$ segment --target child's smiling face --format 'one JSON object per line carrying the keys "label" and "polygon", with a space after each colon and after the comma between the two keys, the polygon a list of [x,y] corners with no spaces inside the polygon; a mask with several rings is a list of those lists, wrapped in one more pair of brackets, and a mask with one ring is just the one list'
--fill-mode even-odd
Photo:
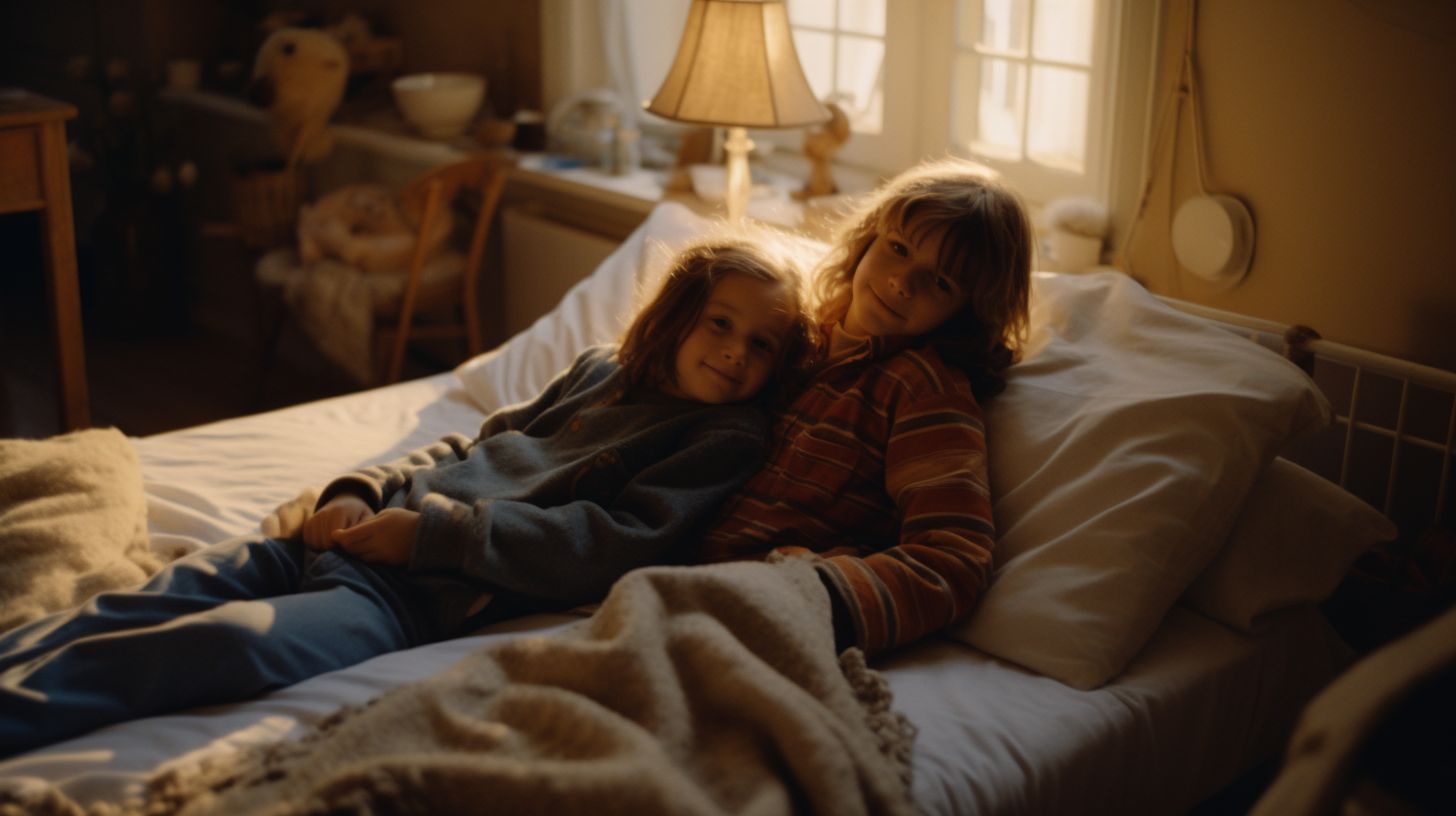
{"label": "child's smiling face", "polygon": [[729,274],[717,282],[696,323],[680,343],[674,363],[675,382],[665,388],[669,393],[710,404],[741,402],[751,399],[766,385],[791,327],[792,301],[782,285],[759,280],[740,274]]}
{"label": "child's smiling face", "polygon": [[849,334],[859,336],[921,336],[937,328],[964,306],[970,292],[945,271],[938,269],[944,230],[921,233],[913,228],[914,224],[900,225],[887,224],[874,239],[856,267],[851,288],[851,300],[843,322],[843,329]]}

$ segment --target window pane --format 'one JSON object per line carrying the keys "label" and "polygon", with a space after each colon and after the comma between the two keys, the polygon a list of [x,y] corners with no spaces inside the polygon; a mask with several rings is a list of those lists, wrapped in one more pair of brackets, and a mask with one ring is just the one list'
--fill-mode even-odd
{"label": "window pane", "polygon": [[956,53],[952,70],[952,78],[950,122],[950,141],[954,146],[968,147],[975,139],[975,127],[979,93],[978,71],[979,59],[973,55],[964,53]]}
{"label": "window pane", "polygon": [[1022,154],[1023,89],[1026,69],[1024,65],[1006,60],[981,58],[967,54],[959,54],[956,60],[955,101],[952,119],[954,143],[978,153],[1010,160],[1020,159]]}
{"label": "window pane", "polygon": [[1091,61],[1095,4],[1095,0],[1037,0],[1033,42],[1033,55],[1039,59],[1052,60],[1090,66]]}
{"label": "window pane", "polygon": [[1084,172],[1089,84],[1088,73],[1078,70],[1038,66],[1033,68],[1028,133],[1028,157],[1042,164],[1079,173]]}
{"label": "window pane", "polygon": [[880,133],[882,121],[882,78],[885,45],[882,40],[850,36],[840,36],[835,99],[846,111],[850,119],[852,130],[863,133]]}
{"label": "window pane", "polygon": [[794,29],[793,34],[795,46],[807,80],[816,97],[824,99],[834,91],[834,35],[824,33]]}
{"label": "window pane", "polygon": [[977,3],[960,0],[960,40],[963,45],[975,44],[988,49],[1005,52],[1024,53],[1026,49],[1028,17],[1028,0],[983,0],[980,4],[980,16],[975,16],[971,11]]}
{"label": "window pane", "polygon": [[883,37],[885,32],[885,0],[839,0],[839,26],[841,30]]}
{"label": "window pane", "polygon": [[799,25],[832,30],[835,24],[835,0],[788,0],[787,7],[792,25]]}

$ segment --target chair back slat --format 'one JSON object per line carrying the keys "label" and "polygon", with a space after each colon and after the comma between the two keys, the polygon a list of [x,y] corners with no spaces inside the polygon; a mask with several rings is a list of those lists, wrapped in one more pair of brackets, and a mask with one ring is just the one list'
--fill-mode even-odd
{"label": "chair back slat", "polygon": [[504,157],[485,156],[469,159],[432,169],[407,184],[399,193],[407,217],[419,224],[415,250],[412,257],[398,321],[395,341],[386,377],[388,382],[397,381],[402,373],[404,354],[413,318],[415,299],[423,273],[426,253],[422,251],[439,210],[453,203],[466,190],[479,194],[479,205],[471,231],[465,266],[462,272],[461,307],[464,312],[466,345],[471,357],[483,351],[479,325],[478,294],[485,245],[512,161]]}

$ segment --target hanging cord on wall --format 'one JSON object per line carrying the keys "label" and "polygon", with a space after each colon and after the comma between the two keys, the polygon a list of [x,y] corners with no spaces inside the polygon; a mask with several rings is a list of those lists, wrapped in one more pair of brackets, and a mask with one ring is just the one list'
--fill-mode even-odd
{"label": "hanging cord on wall", "polygon": [[[1133,274],[1131,257],[1133,242],[1139,226],[1145,215],[1156,177],[1156,169],[1161,149],[1171,133],[1168,155],[1168,212],[1171,217],[1174,207],[1174,174],[1176,170],[1180,127],[1185,99],[1191,109],[1197,183],[1200,194],[1207,195],[1206,166],[1202,136],[1202,124],[1194,55],[1196,39],[1197,0],[1189,0],[1182,53],[1178,72],[1173,81],[1169,98],[1162,111],[1144,172],[1144,182],[1137,209],[1122,243],[1123,266],[1129,275]],[[1174,290],[1178,289],[1176,271],[1167,276]]]}

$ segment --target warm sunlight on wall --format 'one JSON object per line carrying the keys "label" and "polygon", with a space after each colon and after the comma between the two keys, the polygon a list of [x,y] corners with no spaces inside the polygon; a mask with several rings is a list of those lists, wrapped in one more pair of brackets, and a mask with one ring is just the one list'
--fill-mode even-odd
{"label": "warm sunlight on wall", "polygon": [[[1186,274],[1173,274],[1169,232],[1167,169],[1163,167],[1132,251],[1133,273],[1156,291],[1234,311],[1313,326],[1331,339],[1456,370],[1456,245],[1450,237],[1456,213],[1456,49],[1449,26],[1421,34],[1378,19],[1350,0],[1218,0],[1200,3],[1197,50],[1209,187],[1241,197],[1253,212],[1257,234],[1251,272],[1242,284],[1223,293]],[[1165,15],[1158,105],[1166,99],[1165,77],[1177,65],[1187,2],[1176,2]],[[1195,190],[1192,141],[1185,121],[1174,196],[1175,206]],[[1136,200],[1120,207],[1129,213]]]}

